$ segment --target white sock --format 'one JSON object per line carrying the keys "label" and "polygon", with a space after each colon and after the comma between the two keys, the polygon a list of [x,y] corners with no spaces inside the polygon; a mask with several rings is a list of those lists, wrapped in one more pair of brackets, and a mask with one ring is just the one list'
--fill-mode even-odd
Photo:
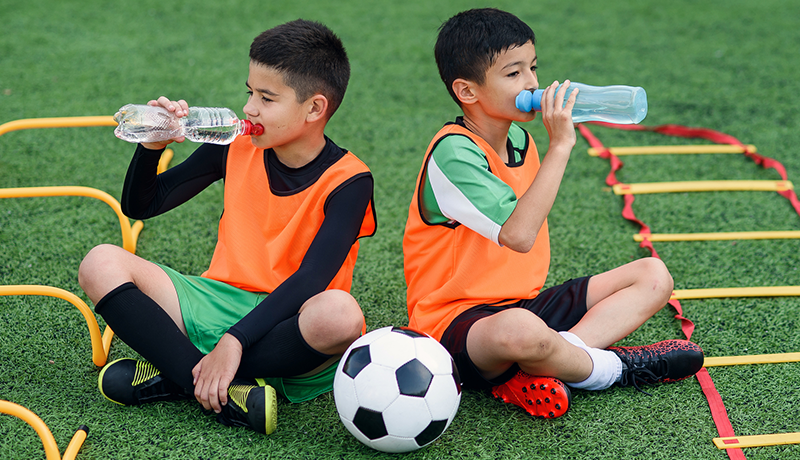
{"label": "white sock", "polygon": [[622,363],[619,357],[611,351],[597,348],[588,347],[579,337],[572,333],[566,331],[562,331],[558,333],[570,343],[586,351],[593,363],[593,368],[588,378],[581,382],[574,383],[570,382],[563,382],[571,387],[588,390],[600,390],[608,388],[621,378],[622,370]]}

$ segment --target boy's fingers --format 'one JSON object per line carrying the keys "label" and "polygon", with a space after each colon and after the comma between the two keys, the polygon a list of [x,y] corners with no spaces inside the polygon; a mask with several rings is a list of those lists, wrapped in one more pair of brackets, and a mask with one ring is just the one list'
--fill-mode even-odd
{"label": "boy's fingers", "polygon": [[208,386],[207,397],[209,404],[213,410],[218,414],[221,410],[219,403],[219,400],[217,392],[217,384],[213,384]]}
{"label": "boy's fingers", "polygon": [[564,102],[566,91],[570,84],[570,80],[565,80],[564,82],[558,90],[556,94],[556,107],[561,109],[564,105]]}
{"label": "boy's fingers", "polygon": [[181,115],[188,115],[188,111],[189,107],[187,102],[184,100],[180,100],[176,103],[178,104],[178,108],[181,112]]}
{"label": "boy's fingers", "polygon": [[580,89],[574,88],[571,92],[568,99],[566,104],[565,109],[569,109],[571,111],[576,101],[579,90]]}
{"label": "boy's fingers", "polygon": [[227,403],[227,385],[225,385],[221,380],[220,383],[218,387],[218,398],[220,405],[226,405]]}

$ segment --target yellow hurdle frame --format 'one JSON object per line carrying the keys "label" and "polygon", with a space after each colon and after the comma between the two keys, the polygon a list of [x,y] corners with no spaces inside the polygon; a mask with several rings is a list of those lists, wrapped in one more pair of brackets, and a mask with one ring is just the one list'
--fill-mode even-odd
{"label": "yellow hurdle frame", "polygon": [[[122,212],[120,203],[106,192],[94,188],[77,186],[52,186],[48,187],[0,188],[0,198],[44,197],[63,196],[79,196],[95,198],[109,205],[118,217],[122,235],[122,247],[130,252],[135,253],[138,237],[143,227],[143,222],[137,219],[133,224]],[[114,333],[108,325],[101,336],[99,325],[92,311],[84,301],[71,292],[50,286],[28,285],[8,285],[0,287],[0,296],[21,295],[40,295],[60,298],[69,302],[79,309],[86,321],[90,336],[92,351],[92,362],[99,367],[106,364]],[[114,126],[118,124],[109,116],[21,119],[0,125],[0,136],[9,132],[24,129],[104,126]],[[24,407],[8,401],[0,400],[0,412],[20,418],[34,428],[42,441],[47,460],[62,460],[55,438],[40,417]],[[80,426],[64,452],[63,460],[74,460],[88,435],[88,427]],[[158,173],[165,172],[174,155],[172,149],[166,149],[162,154],[158,167]]]}
{"label": "yellow hurdle frame", "polygon": [[0,400],[0,413],[4,413],[19,418],[29,424],[37,433],[42,441],[46,457],[46,460],[71,460],[75,459],[80,448],[88,435],[88,428],[82,425],[73,436],[64,453],[63,457],[59,454],[59,450],[54,437],[42,419],[28,409],[17,404],[4,400]]}

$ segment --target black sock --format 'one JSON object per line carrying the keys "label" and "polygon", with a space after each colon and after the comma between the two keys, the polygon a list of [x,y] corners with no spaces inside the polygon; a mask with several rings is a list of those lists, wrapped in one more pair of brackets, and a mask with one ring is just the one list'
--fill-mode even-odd
{"label": "black sock", "polygon": [[112,290],[96,304],[95,311],[100,314],[118,337],[159,370],[162,375],[182,387],[191,395],[194,390],[193,379],[191,370],[204,356],[180,330],[169,315],[152,299],[141,291],[135,284],[128,282]]}
{"label": "black sock", "polygon": [[299,327],[299,314],[275,326],[271,331],[243,353],[242,359],[237,376],[248,378],[265,377],[289,377],[304,374],[316,368],[329,359],[333,355],[327,355],[314,350],[302,337]]}

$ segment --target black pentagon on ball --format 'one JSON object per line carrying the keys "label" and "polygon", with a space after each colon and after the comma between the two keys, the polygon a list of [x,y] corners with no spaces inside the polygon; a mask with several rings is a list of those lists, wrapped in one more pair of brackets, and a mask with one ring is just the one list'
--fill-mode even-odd
{"label": "black pentagon on ball", "polygon": [[424,397],[433,378],[433,375],[427,367],[421,362],[415,358],[398,368],[395,373],[400,393],[403,395],[420,397]]}
{"label": "black pentagon on ball", "polygon": [[415,438],[416,443],[421,447],[422,447],[437,439],[443,432],[447,426],[447,420],[434,420],[418,435]]}
{"label": "black pentagon on ball", "polygon": [[360,407],[357,411],[353,419],[353,423],[360,432],[365,435],[368,439],[373,440],[386,436],[388,433],[381,413],[376,411]]}
{"label": "black pentagon on ball", "polygon": [[413,338],[420,338],[429,337],[428,335],[407,327],[401,327],[395,326],[392,328],[392,332],[403,334]]}
{"label": "black pentagon on ball", "polygon": [[345,361],[343,368],[344,373],[354,379],[359,373],[362,370],[371,362],[371,357],[369,347],[369,345],[353,348]]}

